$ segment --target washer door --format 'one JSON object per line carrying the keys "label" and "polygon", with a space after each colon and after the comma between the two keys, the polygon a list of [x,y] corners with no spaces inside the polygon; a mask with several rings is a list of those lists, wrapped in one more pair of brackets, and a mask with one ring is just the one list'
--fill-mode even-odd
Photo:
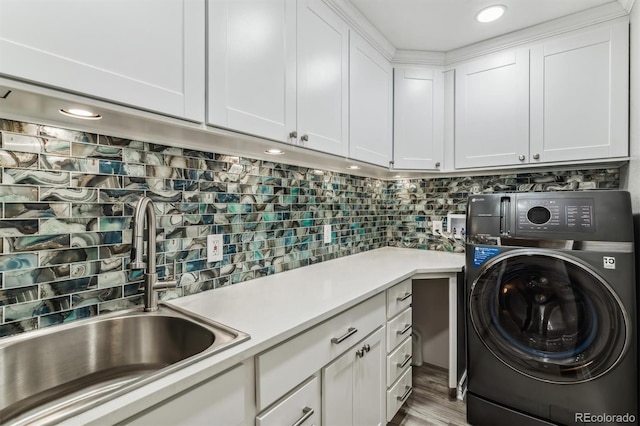
{"label": "washer door", "polygon": [[560,253],[538,250],[514,250],[490,260],[472,286],[470,297],[470,314],[475,331],[487,348],[506,365],[525,375],[542,381],[554,383],[576,383],[592,380],[606,373],[619,361],[627,347],[629,335],[627,314],[618,298],[605,281],[593,271],[575,259]]}

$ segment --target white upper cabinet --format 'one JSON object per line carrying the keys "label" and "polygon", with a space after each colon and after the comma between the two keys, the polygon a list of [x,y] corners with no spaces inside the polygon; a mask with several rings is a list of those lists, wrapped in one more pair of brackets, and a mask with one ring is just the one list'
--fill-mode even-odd
{"label": "white upper cabinet", "polygon": [[296,0],[214,0],[209,2],[208,13],[209,30],[208,35],[208,123],[284,142],[288,140],[290,133],[296,129]]}
{"label": "white upper cabinet", "polygon": [[429,69],[411,69],[395,68],[394,73],[394,127],[393,150],[393,166],[397,169],[433,170],[440,169],[443,163],[444,135],[444,87],[442,70],[437,68]]}
{"label": "white upper cabinet", "polygon": [[279,141],[298,143],[305,147],[328,153],[344,156],[348,155],[348,63],[349,45],[347,24],[320,0],[208,0],[208,19],[208,123],[246,133]]}
{"label": "white upper cabinet", "polygon": [[160,8],[156,0],[60,0],[56,1],[40,0],[29,1],[15,0],[3,0],[0,4],[0,74],[6,76],[125,105],[200,122],[204,121],[205,21],[205,0],[163,0]]}
{"label": "white upper cabinet", "polygon": [[349,75],[348,70],[349,62],[349,32],[347,24],[321,0],[305,0],[298,2],[297,42],[297,130],[302,146],[328,153],[343,156],[348,156],[349,111],[348,106]]}
{"label": "white upper cabinet", "polygon": [[502,52],[484,57],[457,67],[455,71],[455,168],[465,168],[512,165],[528,162],[529,152],[529,49],[524,48]]}
{"label": "white upper cabinet", "polygon": [[548,41],[531,49],[531,162],[568,161],[628,156],[628,67],[629,29],[627,21],[610,26]]}
{"label": "white upper cabinet", "polygon": [[393,89],[392,68],[389,62],[367,42],[355,32],[351,32],[350,47],[350,105],[349,124],[350,128],[349,139],[349,157],[358,160],[382,166],[388,166],[392,158],[392,103]]}

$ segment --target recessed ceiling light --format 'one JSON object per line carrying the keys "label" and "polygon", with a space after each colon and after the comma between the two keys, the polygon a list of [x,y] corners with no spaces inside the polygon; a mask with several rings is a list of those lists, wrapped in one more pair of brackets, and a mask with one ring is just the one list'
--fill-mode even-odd
{"label": "recessed ceiling light", "polygon": [[347,169],[352,170],[356,170],[360,169],[360,167],[356,165],[351,165],[347,166]]}
{"label": "recessed ceiling light", "polygon": [[485,23],[491,22],[496,20],[502,16],[506,10],[506,6],[502,5],[494,5],[485,8],[476,14],[475,18],[478,22]]}
{"label": "recessed ceiling light", "polygon": [[61,114],[75,118],[93,120],[97,120],[102,118],[102,116],[98,114],[91,111],[77,108],[71,108],[65,109],[63,108],[59,110]]}
{"label": "recessed ceiling light", "polygon": [[281,150],[276,148],[272,148],[264,151],[266,154],[275,155],[279,155],[284,154],[284,151]]}

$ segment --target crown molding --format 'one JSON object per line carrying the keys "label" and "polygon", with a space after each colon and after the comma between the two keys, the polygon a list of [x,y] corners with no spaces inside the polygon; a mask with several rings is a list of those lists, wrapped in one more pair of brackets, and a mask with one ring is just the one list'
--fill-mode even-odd
{"label": "crown molding", "polygon": [[618,0],[619,4],[628,12],[626,13],[630,13],[634,5],[635,1],[636,0]]}
{"label": "crown molding", "polygon": [[350,0],[322,0],[334,11],[354,30],[367,41],[388,60],[391,61],[395,54],[396,49],[382,34],[378,29],[374,27],[368,19],[352,4]]}
{"label": "crown molding", "polygon": [[[537,42],[542,39],[558,35],[620,18],[628,19],[628,13],[619,2],[612,2],[570,15],[549,21],[507,34],[456,49],[446,52],[445,57],[445,65],[451,65],[505,49]],[[619,0],[625,2],[632,2],[635,0]]]}
{"label": "crown molding", "polygon": [[417,65],[440,66],[445,66],[445,53],[443,52],[424,51],[414,50],[397,50],[391,61],[392,65]]}

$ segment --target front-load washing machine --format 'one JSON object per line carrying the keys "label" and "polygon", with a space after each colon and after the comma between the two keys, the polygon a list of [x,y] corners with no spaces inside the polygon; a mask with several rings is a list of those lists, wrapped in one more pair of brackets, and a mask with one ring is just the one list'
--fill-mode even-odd
{"label": "front-load washing machine", "polygon": [[472,425],[609,424],[638,424],[638,375],[636,302],[633,230],[630,195],[623,191],[583,191],[577,192],[523,193],[498,193],[469,196],[467,215],[466,286],[468,305],[467,361],[468,365],[467,418]]}

